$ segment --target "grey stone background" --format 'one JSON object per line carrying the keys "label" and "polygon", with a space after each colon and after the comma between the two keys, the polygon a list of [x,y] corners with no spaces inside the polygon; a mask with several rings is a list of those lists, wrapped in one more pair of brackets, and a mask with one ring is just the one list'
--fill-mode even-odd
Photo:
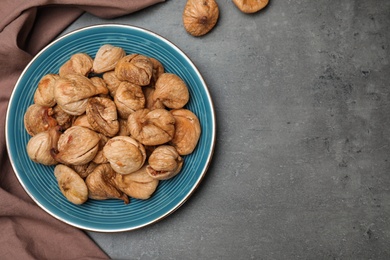
{"label": "grey stone background", "polygon": [[181,16],[186,1],[169,1],[114,20],[104,20],[86,14],[69,27],[68,31],[88,25],[113,22],[139,26],[153,31],[172,41],[190,57],[205,78],[215,104],[217,124],[217,135],[215,153],[206,177],[194,195],[176,212],[164,220],[139,230],[112,234],[87,232],[112,259],[390,259],[390,64],[390,1],[384,0],[361,1],[357,0],[295,0],[271,1],[267,8],[254,15],[242,14],[230,0],[218,0],[220,16],[217,26],[205,37],[195,38],[184,32]]}

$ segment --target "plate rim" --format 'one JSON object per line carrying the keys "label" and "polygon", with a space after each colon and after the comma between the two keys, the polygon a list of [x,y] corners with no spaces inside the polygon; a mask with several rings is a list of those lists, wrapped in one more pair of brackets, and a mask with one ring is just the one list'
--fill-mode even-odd
{"label": "plate rim", "polygon": [[[171,41],[157,33],[143,27],[118,23],[105,23],[103,24],[97,24],[81,27],[65,33],[49,43],[36,54],[28,63],[22,71],[17,80],[11,93],[7,106],[5,121],[5,130],[6,148],[10,163],[19,183],[31,199],[43,210],[51,216],[69,225],[83,230],[90,231],[108,233],[120,232],[136,230],[158,222],[166,218],[180,208],[193,194],[198,188],[205,176],[210,166],[215,151],[216,135],[216,120],[214,103],[211,97],[209,89],[202,75],[195,64],[187,54]],[[78,33],[92,29],[101,28],[105,27],[110,27],[121,28],[139,31],[156,38],[166,43],[187,60],[201,82],[205,93],[207,97],[207,102],[210,107],[210,118],[212,123],[211,132],[211,146],[208,154],[206,163],[203,167],[203,171],[200,175],[197,180],[192,186],[189,192],[173,207],[165,213],[158,217],[139,225],[135,225],[130,227],[118,228],[94,228],[75,223],[55,214],[48,209],[36,198],[35,198],[26,185],[19,174],[16,166],[14,162],[14,157],[11,152],[9,145],[10,140],[9,125],[11,105],[15,98],[15,93],[23,77],[35,61],[49,48],[65,38]]]}

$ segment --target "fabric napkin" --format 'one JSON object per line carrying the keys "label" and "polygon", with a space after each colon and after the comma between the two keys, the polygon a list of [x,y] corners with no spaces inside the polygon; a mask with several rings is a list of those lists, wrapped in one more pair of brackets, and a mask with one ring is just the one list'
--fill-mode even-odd
{"label": "fabric napkin", "polygon": [[0,7],[0,127],[0,245],[0,259],[105,259],[109,258],[83,231],[68,225],[54,218],[37,206],[27,194],[18,181],[13,171],[7,154],[5,138],[5,119],[8,102],[14,86],[21,72],[32,58],[36,54],[85,11],[101,18],[108,19],[117,17],[135,12],[165,0],[108,0],[1,0]]}

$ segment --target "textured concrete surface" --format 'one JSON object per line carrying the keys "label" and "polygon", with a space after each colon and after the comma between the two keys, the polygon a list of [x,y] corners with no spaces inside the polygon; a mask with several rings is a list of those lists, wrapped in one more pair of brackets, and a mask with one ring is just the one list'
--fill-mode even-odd
{"label": "textured concrete surface", "polygon": [[66,31],[92,24],[114,22],[140,26],[156,32],[174,42],[191,58],[205,78],[214,101],[217,119],[217,142],[212,164],[202,184],[188,202],[172,215],[160,222],[137,231],[111,234],[88,233],[113,259],[390,259],[390,30],[390,1],[322,0],[271,1],[266,9],[254,15],[240,13],[232,2],[217,0],[220,7],[220,19],[213,31],[202,38],[194,38],[184,32],[181,16],[185,1],[168,1],[132,15],[108,21],[85,14]]}

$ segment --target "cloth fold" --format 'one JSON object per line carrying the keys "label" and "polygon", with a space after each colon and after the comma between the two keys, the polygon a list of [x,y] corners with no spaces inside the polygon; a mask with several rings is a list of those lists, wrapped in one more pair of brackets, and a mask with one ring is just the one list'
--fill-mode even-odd
{"label": "cloth fold", "polygon": [[54,218],[37,206],[24,190],[18,181],[13,171],[7,153],[5,139],[5,119],[8,102],[14,86],[19,76],[25,67],[35,54],[62,32],[70,24],[86,11],[101,18],[108,19],[130,14],[150,6],[165,1],[163,0],[132,0],[124,1],[114,0],[110,1],[100,0],[2,0],[0,12],[0,125],[0,227],[2,234],[0,238],[0,259],[110,259],[107,255],[91,240],[85,232],[62,222]]}

